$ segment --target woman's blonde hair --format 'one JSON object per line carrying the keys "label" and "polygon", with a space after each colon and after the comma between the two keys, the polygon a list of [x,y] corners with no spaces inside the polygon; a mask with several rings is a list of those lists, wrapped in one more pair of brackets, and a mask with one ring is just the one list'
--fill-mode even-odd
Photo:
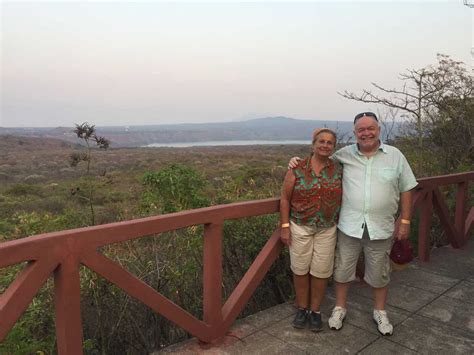
{"label": "woman's blonde hair", "polygon": [[335,142],[337,142],[337,137],[336,133],[332,130],[328,128],[318,128],[313,131],[313,136],[312,143],[314,144],[318,135],[322,133],[329,133],[333,135],[335,139]]}

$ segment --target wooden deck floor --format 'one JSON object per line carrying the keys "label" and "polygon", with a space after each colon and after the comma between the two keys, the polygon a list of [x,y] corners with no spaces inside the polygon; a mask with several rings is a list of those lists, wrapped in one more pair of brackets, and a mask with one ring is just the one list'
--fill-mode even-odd
{"label": "wooden deck floor", "polygon": [[372,306],[372,299],[369,287],[359,281],[352,285],[349,296],[348,312],[343,329],[339,331],[334,331],[327,328],[327,320],[334,305],[334,289],[330,287],[322,310],[324,326],[324,330],[319,333],[294,329],[291,324],[295,310],[292,304],[282,304],[240,320],[235,324],[228,335],[219,343],[207,349],[203,349],[194,339],[165,348],[155,354],[171,353],[186,354],[379,354],[474,354],[474,243],[471,239],[470,245],[463,249],[455,249],[444,247],[433,250],[430,262],[426,263],[415,261],[402,271],[393,271],[387,310],[394,327],[394,335],[387,337],[379,335],[371,318]]}

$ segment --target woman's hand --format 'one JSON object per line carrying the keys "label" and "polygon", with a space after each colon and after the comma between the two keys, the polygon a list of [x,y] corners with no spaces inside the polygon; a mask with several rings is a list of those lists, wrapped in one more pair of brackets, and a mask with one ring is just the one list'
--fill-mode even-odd
{"label": "woman's hand", "polygon": [[288,167],[288,169],[293,169],[297,167],[298,166],[301,159],[300,157],[292,157],[289,162]]}
{"label": "woman's hand", "polygon": [[280,231],[280,238],[282,242],[283,243],[288,246],[291,244],[291,233],[290,228],[281,228]]}

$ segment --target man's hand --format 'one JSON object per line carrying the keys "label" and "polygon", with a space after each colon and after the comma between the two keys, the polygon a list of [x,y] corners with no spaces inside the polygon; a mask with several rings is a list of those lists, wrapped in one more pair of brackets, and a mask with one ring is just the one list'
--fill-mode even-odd
{"label": "man's hand", "polygon": [[288,167],[288,169],[292,169],[296,168],[299,164],[299,161],[302,159],[299,157],[292,157],[289,162]]}
{"label": "man's hand", "polygon": [[291,235],[290,228],[281,228],[280,231],[280,238],[282,242],[283,243],[288,246],[291,244]]}
{"label": "man's hand", "polygon": [[410,234],[410,225],[408,224],[402,224],[399,221],[395,227],[395,239],[402,240],[408,239],[408,238]]}

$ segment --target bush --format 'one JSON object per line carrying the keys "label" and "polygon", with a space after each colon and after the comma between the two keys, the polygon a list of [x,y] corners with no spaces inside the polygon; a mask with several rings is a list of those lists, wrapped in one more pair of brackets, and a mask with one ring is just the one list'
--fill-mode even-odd
{"label": "bush", "polygon": [[42,189],[40,186],[24,183],[20,183],[14,185],[6,191],[7,194],[13,196],[28,196],[26,195],[42,196]]}
{"label": "bush", "polygon": [[180,164],[172,164],[157,172],[148,172],[143,175],[141,179],[142,183],[145,187],[145,191],[142,195],[142,211],[149,213],[155,211],[162,213],[168,213],[209,206],[211,201],[206,197],[205,190],[208,184],[206,180],[192,168],[188,166]]}
{"label": "bush", "polygon": [[[0,354],[35,354],[38,352],[42,352],[46,354],[52,354],[55,348],[55,332],[52,291],[53,286],[50,278],[46,283],[33,300],[25,312],[0,345]],[[14,279],[21,268],[27,265],[25,262],[24,264],[0,270],[0,291],[3,292]]]}

